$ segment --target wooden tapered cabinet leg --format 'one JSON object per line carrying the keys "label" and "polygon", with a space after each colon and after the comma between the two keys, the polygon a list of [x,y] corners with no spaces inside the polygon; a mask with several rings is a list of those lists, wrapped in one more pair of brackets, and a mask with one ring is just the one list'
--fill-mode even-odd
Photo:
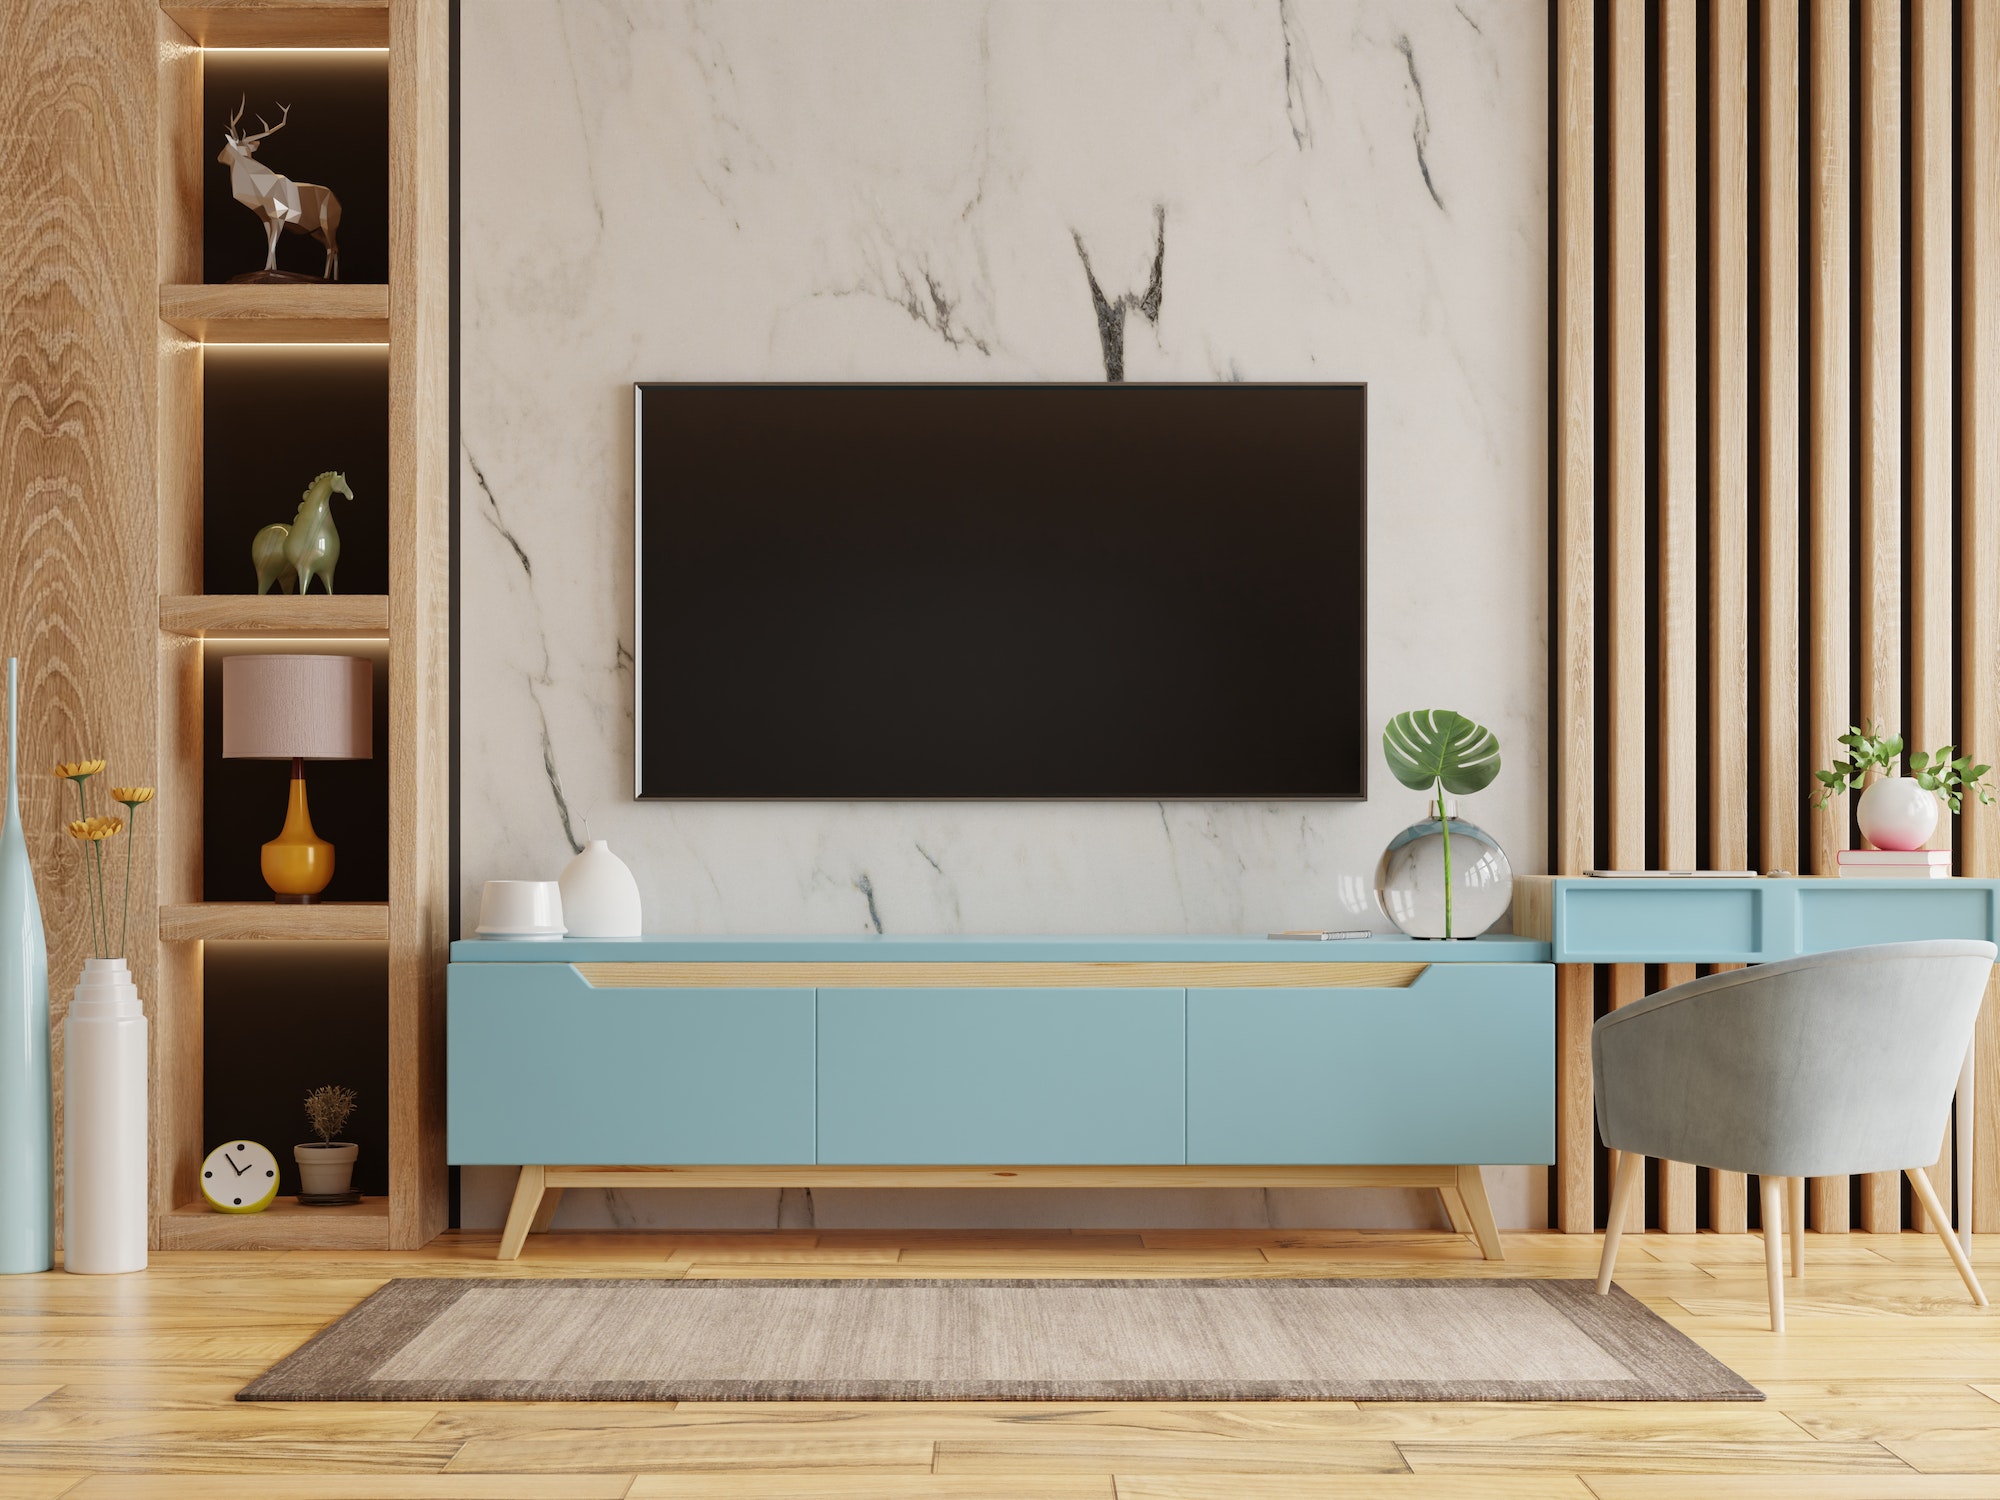
{"label": "wooden tapered cabinet leg", "polygon": [[1462,1165],[1457,1168],[1457,1190],[1471,1223],[1471,1232],[1479,1245],[1485,1259],[1493,1261],[1505,1260],[1504,1251],[1490,1208],[1483,1181],[1482,1169],[1476,1165]]}
{"label": "wooden tapered cabinet leg", "polygon": [[1464,1203],[1455,1186],[1438,1188],[1440,1199],[1453,1232],[1462,1235],[1473,1235],[1473,1227]]}
{"label": "wooden tapered cabinet leg", "polygon": [[529,1234],[538,1234],[547,1232],[564,1196],[565,1189],[560,1187],[545,1187],[540,1204],[535,1214],[529,1230]]}
{"label": "wooden tapered cabinet leg", "polygon": [[1913,1167],[1906,1171],[1909,1180],[1975,1303],[1982,1307],[1988,1306],[1988,1301],[1963,1247],[1952,1230],[1926,1172],[1922,1169]]}
{"label": "wooden tapered cabinet leg", "polygon": [[1627,1210],[1633,1197],[1640,1189],[1644,1176],[1644,1158],[1631,1153],[1619,1153],[1596,1289],[1600,1295],[1607,1294],[1612,1281],[1617,1253],[1627,1220]]}
{"label": "wooden tapered cabinet leg", "polygon": [[1780,1333],[1784,1331],[1783,1253],[1784,1223],[1786,1216],[1786,1193],[1785,1178],[1760,1177],[1761,1206],[1771,1330]]}
{"label": "wooden tapered cabinet leg", "polygon": [[545,1192],[545,1167],[538,1164],[521,1166],[513,1200],[500,1242],[497,1259],[510,1260],[518,1258],[528,1235],[538,1215]]}

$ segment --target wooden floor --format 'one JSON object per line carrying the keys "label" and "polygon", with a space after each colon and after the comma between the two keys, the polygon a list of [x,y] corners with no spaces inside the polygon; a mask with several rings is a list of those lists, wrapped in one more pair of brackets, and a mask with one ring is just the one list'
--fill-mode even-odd
{"label": "wooden floor", "polygon": [[[441,1500],[811,1497],[934,1500],[1292,1500],[1307,1497],[1571,1497],[1575,1500],[1804,1500],[2000,1500],[2000,1314],[1973,1310],[1936,1242],[1918,1235],[1809,1237],[1807,1282],[1792,1284],[1787,1335],[1766,1332],[1761,1242],[1751,1237],[1628,1235],[1620,1282],[1769,1394],[1768,1402],[1705,1405],[1165,1404],[236,1405],[241,1384],[392,1276],[1203,1275],[1589,1275],[1596,1238],[1509,1234],[1506,1265],[1483,1264],[1469,1243],[1439,1235],[1234,1231],[1169,1233],[626,1235],[537,1237],[519,1262],[493,1262],[495,1235],[449,1235],[420,1252],[172,1253],[138,1277],[0,1277],[0,1497]],[[2000,1292],[2000,1237],[1988,1237],[1975,1252],[1986,1283]]]}

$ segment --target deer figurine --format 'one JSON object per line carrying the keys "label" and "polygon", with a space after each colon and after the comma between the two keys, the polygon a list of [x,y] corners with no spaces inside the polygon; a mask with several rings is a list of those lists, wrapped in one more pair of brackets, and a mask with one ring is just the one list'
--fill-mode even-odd
{"label": "deer figurine", "polygon": [[258,143],[285,126],[290,106],[281,106],[281,120],[274,127],[258,117],[263,129],[254,135],[238,135],[238,126],[248,100],[245,95],[225,130],[225,143],[216,160],[230,167],[232,195],[263,219],[268,243],[265,272],[275,272],[276,245],[283,229],[311,236],[327,247],[325,280],[337,280],[339,259],[336,233],[341,215],[340,202],[330,189],[316,184],[297,182],[265,167],[254,158]]}

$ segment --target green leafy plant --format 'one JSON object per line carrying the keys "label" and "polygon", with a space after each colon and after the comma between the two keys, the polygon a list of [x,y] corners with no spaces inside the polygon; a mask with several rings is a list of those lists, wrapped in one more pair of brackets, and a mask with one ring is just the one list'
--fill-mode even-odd
{"label": "green leafy plant", "polygon": [[[1824,811],[1834,798],[1863,783],[1871,771],[1890,776],[1900,775],[1906,741],[1899,735],[1882,736],[1879,725],[1870,723],[1867,727],[1853,726],[1836,740],[1847,751],[1828,768],[1812,772],[1821,787],[1813,806]],[[1933,751],[1914,750],[1907,755],[1911,775],[1923,789],[1938,795],[1954,814],[1961,813],[1964,791],[1974,791],[1980,805],[1991,805],[1995,799],[1994,787],[1983,779],[1992,767],[1973,763],[1970,755],[1957,756],[1953,745],[1948,744]]]}
{"label": "green leafy plant", "polygon": [[1489,730],[1453,710],[1422,710],[1399,713],[1386,724],[1383,736],[1383,752],[1391,773],[1407,788],[1432,793],[1437,799],[1443,843],[1446,939],[1452,935],[1453,895],[1449,817],[1445,816],[1444,797],[1474,794],[1491,784],[1502,769],[1498,738]]}
{"label": "green leafy plant", "polygon": [[304,1107],[310,1126],[323,1143],[331,1144],[350,1118],[357,1101],[355,1092],[342,1086],[326,1085],[312,1091],[305,1098]]}

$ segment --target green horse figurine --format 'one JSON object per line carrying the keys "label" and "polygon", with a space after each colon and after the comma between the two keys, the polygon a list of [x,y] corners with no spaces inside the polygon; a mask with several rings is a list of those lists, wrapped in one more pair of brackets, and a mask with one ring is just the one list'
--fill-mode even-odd
{"label": "green horse figurine", "polygon": [[330,498],[336,492],[351,501],[354,497],[342,473],[327,470],[316,477],[305,491],[292,525],[274,524],[262,528],[253,539],[251,551],[258,578],[258,594],[267,594],[274,583],[284,592],[307,593],[315,575],[321,579],[326,593],[333,594],[333,576],[340,556],[339,536],[331,515]]}

